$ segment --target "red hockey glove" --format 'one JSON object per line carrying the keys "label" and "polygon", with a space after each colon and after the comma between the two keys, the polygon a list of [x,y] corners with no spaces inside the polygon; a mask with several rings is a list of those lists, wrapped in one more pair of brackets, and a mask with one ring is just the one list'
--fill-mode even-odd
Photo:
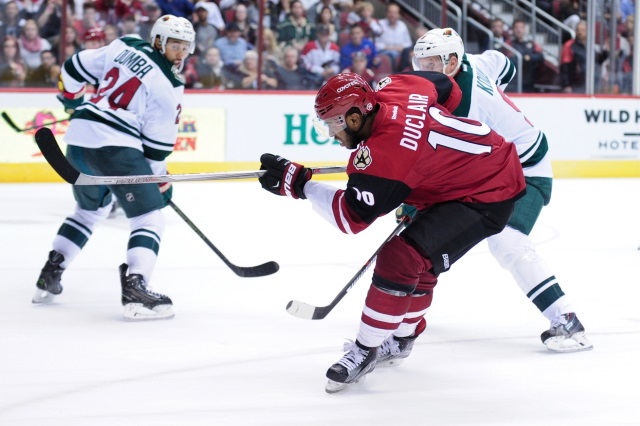
{"label": "red hockey glove", "polygon": [[310,180],[312,176],[311,170],[297,163],[294,163],[282,157],[266,153],[261,156],[261,170],[267,171],[263,176],[259,178],[262,188],[277,195],[286,196],[290,196],[295,199],[301,198],[306,199],[303,189],[306,182]]}

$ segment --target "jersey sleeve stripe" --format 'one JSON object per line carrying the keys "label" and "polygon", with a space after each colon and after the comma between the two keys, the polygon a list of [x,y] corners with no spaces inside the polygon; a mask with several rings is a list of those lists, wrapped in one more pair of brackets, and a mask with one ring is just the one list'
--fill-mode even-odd
{"label": "jersey sleeve stripe", "polygon": [[90,84],[97,85],[99,82],[99,80],[89,72],[86,69],[82,64],[79,58],[78,54],[72,56],[71,60],[72,60],[73,65],[78,73],[82,76],[82,80],[89,82]]}
{"label": "jersey sleeve stripe", "polygon": [[143,138],[143,143],[145,144],[163,146],[172,148],[175,144],[175,142],[164,142],[155,140],[148,137],[143,134],[141,136],[142,140]]}
{"label": "jersey sleeve stripe", "polygon": [[350,227],[349,222],[345,216],[344,211],[346,207],[346,200],[344,196],[344,190],[337,199],[338,200],[334,200],[334,213],[337,219],[338,217],[337,224],[341,231],[347,234],[354,234]]}
{"label": "jersey sleeve stripe", "polygon": [[548,144],[545,133],[540,132],[540,137],[535,145],[535,149],[532,153],[526,160],[522,156],[520,160],[523,168],[531,167],[539,163],[546,155],[548,151]]}
{"label": "jersey sleeve stripe", "polygon": [[143,152],[145,157],[151,160],[158,161],[162,161],[166,159],[173,151],[173,149],[168,150],[166,149],[158,149],[145,144],[143,144]]}

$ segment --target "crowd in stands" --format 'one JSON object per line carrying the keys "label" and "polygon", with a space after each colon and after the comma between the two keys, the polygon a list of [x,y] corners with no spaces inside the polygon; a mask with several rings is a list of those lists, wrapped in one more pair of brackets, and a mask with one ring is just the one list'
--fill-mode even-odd
{"label": "crowd in stands", "polygon": [[[249,90],[258,88],[284,90],[315,90],[334,74],[347,71],[356,72],[373,84],[392,72],[410,70],[413,42],[428,30],[419,24],[408,26],[402,18],[400,6],[390,2],[377,13],[373,3],[367,0],[267,0],[263,18],[263,39],[258,41],[258,22],[260,14],[255,0],[68,0],[66,16],[63,20],[62,0],[0,0],[0,87],[55,87],[62,61],[80,50],[98,48],[121,36],[136,36],[148,40],[153,23],[165,13],[190,19],[196,32],[196,50],[183,69],[187,88]],[[556,0],[536,3],[576,30],[576,39],[568,39],[563,47],[558,79],[562,92],[584,93],[586,25],[584,21],[587,0]],[[631,93],[634,0],[619,0],[616,12],[619,24],[616,55],[608,55],[606,39],[600,44],[597,60],[599,70],[610,69],[607,61],[615,60],[614,75],[599,73],[599,81],[616,93]],[[501,47],[503,43],[520,52],[523,60],[521,73],[524,92],[537,92],[539,70],[545,62],[544,54],[530,33],[528,23],[518,18],[509,23],[494,18],[490,23],[496,45],[482,46],[480,50],[498,48],[514,60],[512,52]],[[262,63],[258,66],[258,48],[262,48]],[[602,27],[599,32],[606,37],[610,32]],[[63,21],[66,26],[60,36]]]}
{"label": "crowd in stands", "polygon": [[[596,93],[632,94],[634,26],[635,0],[622,0],[615,2],[604,0],[599,3],[599,18],[596,22],[595,50],[595,83]],[[586,46],[588,27],[586,20],[588,0],[553,0],[551,1],[538,1],[536,5],[575,32],[575,37],[571,38],[569,33],[564,34],[559,64],[555,81],[559,91],[565,93],[585,93],[587,50]],[[541,74],[545,61],[542,49],[536,42],[527,22],[517,18],[508,23],[499,18],[493,18],[489,25],[494,41],[494,46],[482,45],[481,50],[490,48],[502,51],[516,63],[516,59],[511,50],[502,46],[507,45],[520,53],[522,57],[522,69],[517,70],[522,74],[522,91],[526,93],[544,91]],[[610,28],[611,16],[614,16],[617,24],[616,33],[615,52],[610,52]],[[507,90],[514,90],[514,80]]]}

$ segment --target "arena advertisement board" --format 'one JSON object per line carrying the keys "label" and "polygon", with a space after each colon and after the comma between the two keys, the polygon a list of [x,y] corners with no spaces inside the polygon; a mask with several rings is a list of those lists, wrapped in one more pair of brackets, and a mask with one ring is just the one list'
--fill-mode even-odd
{"label": "arena advertisement board", "polygon": [[[350,153],[331,139],[322,138],[313,127],[313,113],[314,94],[309,92],[298,93],[270,92],[255,93],[223,92],[187,92],[174,154],[169,159],[170,170],[175,173],[240,170],[254,169],[259,163],[260,155],[266,152],[278,154],[302,163],[317,165],[344,165]],[[555,175],[559,177],[626,176],[640,177],[640,102],[634,97],[539,96],[513,95],[514,102],[526,113],[528,119],[547,133]],[[39,153],[33,141],[33,131],[17,133],[2,121],[0,127],[0,181],[58,181]],[[20,128],[25,128],[67,118],[55,97],[55,92],[30,93],[1,92],[0,109],[8,113]],[[64,135],[68,121],[63,121],[51,127],[57,135]]]}

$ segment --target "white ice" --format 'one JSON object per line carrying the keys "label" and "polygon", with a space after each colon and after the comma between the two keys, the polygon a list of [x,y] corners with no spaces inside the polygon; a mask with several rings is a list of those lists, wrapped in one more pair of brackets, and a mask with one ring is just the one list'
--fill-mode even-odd
{"label": "white ice", "polygon": [[556,179],[552,203],[544,210],[532,236],[572,302],[595,347],[593,351],[560,355],[549,353],[538,337],[549,323],[523,295],[509,274],[498,266],[483,242],[441,276],[428,318],[428,330],[417,342],[412,355],[399,367],[373,371],[364,382],[332,396],[324,392],[326,369],[341,357],[344,338],[354,338],[371,274],[370,270],[325,320],[311,321],[294,318],[284,310],[291,299],[326,306],[396,226],[391,214],[356,236],[342,235],[311,210],[310,203],[270,195],[253,182],[175,183],[174,201],[232,262],[245,266],[276,260],[282,269],[274,275],[260,278],[237,278],[172,210],[165,210],[166,228],[152,287],[172,297],[177,315],[172,320],[137,323],[123,322],[117,266],[124,261],[129,226],[123,214],[98,226],[89,244],[63,276],[64,291],[50,307],[31,304],[37,277],[60,223],[75,205],[68,184],[5,184],[0,186],[0,426],[169,425],[447,425],[640,425],[640,179]]}

